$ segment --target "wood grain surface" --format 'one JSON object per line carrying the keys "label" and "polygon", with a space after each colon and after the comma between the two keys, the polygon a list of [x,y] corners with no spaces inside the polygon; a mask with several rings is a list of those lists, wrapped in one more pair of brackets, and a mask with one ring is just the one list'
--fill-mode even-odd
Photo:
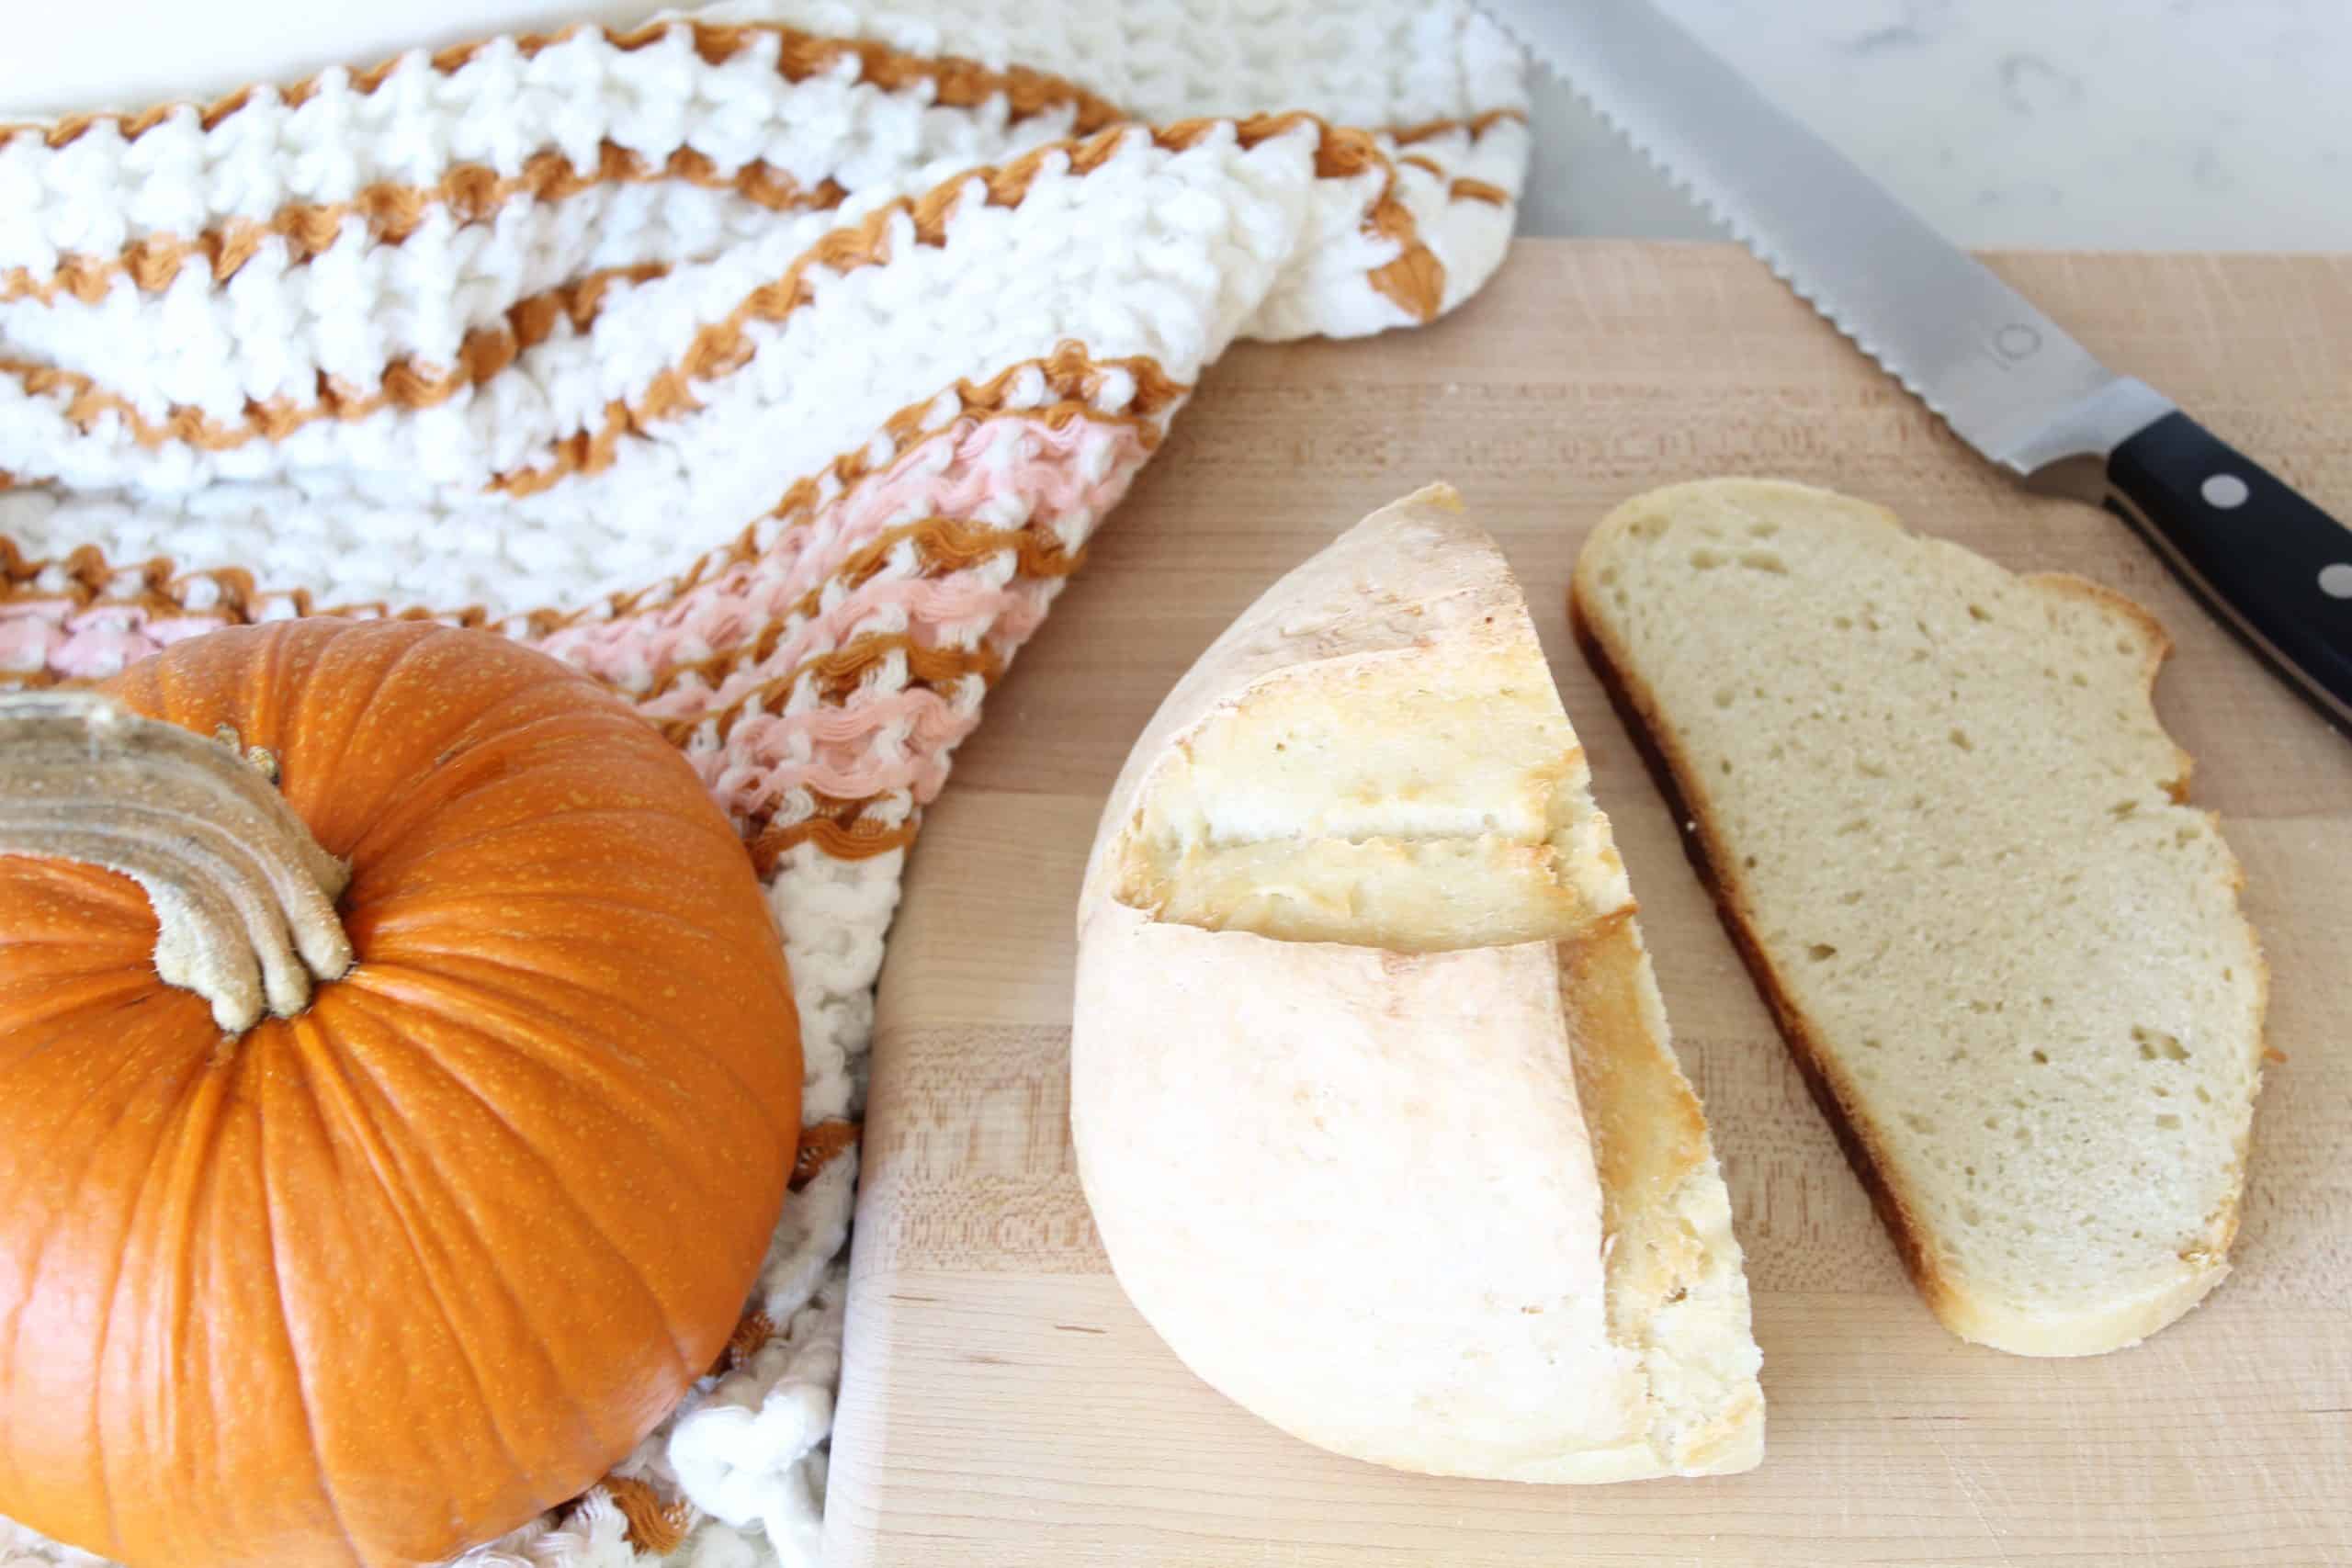
{"label": "wood grain surface", "polygon": [[[2079,502],[2027,496],[1968,451],[1747,257],[1729,247],[1524,241],[1487,291],[1438,326],[1367,342],[1240,347],[1215,368],[1047,624],[999,689],[916,847],[883,981],[827,1529],[829,1563],[1272,1565],[1466,1563],[2321,1564],[2352,1562],[2352,748],[2236,649],[2114,519]],[[1766,1461],[1743,1477],[1558,1489],[1408,1477],[1327,1455],[1279,1434],[1198,1383],[1142,1324],[1108,1274],[1075,1177],[1065,1127],[1073,906],[1100,803],[1136,734],[1180,671],[1264,585],[1370,509],[1435,478],[1455,482],[1519,570],[1632,874],[1683,1060],[1708,1108],[1747,1252],[1770,1416]],[[1860,494],[2018,570],[2075,570],[2152,607],[2177,641],[2157,706],[2198,761],[2195,797],[2222,812],[2274,971],[2269,1071],[2234,1273],[2199,1311],[2138,1348],[2091,1360],[2031,1361],[1960,1344],[1917,1302],[1679,850],[1676,828],[1566,631],[1563,594],[1582,536],[1612,503],[1650,485],[1718,473],[1786,475]],[[2352,258],[2030,256],[1995,264],[2110,363],[2148,378],[2342,517],[2352,517]]]}

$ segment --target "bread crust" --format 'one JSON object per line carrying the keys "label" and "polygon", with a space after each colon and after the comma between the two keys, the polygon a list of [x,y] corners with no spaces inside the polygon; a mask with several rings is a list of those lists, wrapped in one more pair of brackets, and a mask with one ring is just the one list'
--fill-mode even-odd
{"label": "bread crust", "polygon": [[[1140,1314],[1204,1381],[1286,1432],[1334,1451],[1402,1470],[1540,1483],[1585,1483],[1744,1471],[1760,1461],[1765,1414],[1732,1213],[1696,1097],[1678,1066],[1626,883],[1516,583],[1492,541],[1455,517],[1452,492],[1430,491],[1378,513],[1266,592],[1181,680],[1138,742],[1104,810],[1079,912],[1069,1114],[1079,1175],[1114,1275]],[[1511,761],[1534,773],[1575,761],[1574,811],[1589,813],[1574,869],[1596,907],[1554,935],[1461,948],[1402,951],[1384,941],[1282,940],[1240,922],[1180,918],[1122,896],[1120,848],[1146,819],[1150,790],[1205,754],[1204,728],[1285,682],[1317,682],[1374,739],[1397,721],[1340,680],[1382,660],[1424,686],[1467,658],[1486,724],[1498,699],[1541,688],[1558,752]]]}
{"label": "bread crust", "polygon": [[1567,611],[1573,635],[1678,824],[1684,852],[1716,909],[1720,920],[1768,1007],[1811,1094],[1894,1243],[1915,1284],[1940,1318],[1951,1321],[1941,1303],[1953,1296],[1902,1196],[1886,1179],[1877,1133],[1849,1098],[1833,1061],[1784,991],[1737,897],[1716,868],[1732,862],[1706,814],[1697,809],[1686,787],[1697,775],[1674,754],[1648,689],[1626,672],[1603,643],[1581,604],[1584,580],[1580,572],[1572,582]]}
{"label": "bread crust", "polygon": [[[2098,1354],[2132,1345],[2181,1316],[2224,1278],[2242,1208],[2245,1149],[2241,1146],[2230,1200],[2208,1223],[2219,1244],[2184,1260],[2190,1270],[2167,1289],[2108,1308],[2056,1319],[2021,1313],[1973,1295],[1941,1266],[1927,1228],[1894,1177],[1888,1140],[1862,1108],[1861,1097],[1781,980],[1747,907],[1732,854],[1716,831],[1702,773],[1678,748],[1655,694],[1611,645],[1605,617],[1593,614],[1589,599],[1597,592],[1591,545],[1610,525],[1606,518],[1580,555],[1566,598],[1571,633],[1676,819],[1685,852],[1849,1165],[1860,1181],[1919,1293],[1940,1323],[1961,1338],[2021,1355],[2064,1357]],[[2103,584],[2066,573],[2039,573],[2022,579],[2038,591],[2091,601],[2144,646],[2142,695],[2152,699],[2155,679],[2174,645],[2161,623],[2142,605]],[[2193,759],[2174,741],[2178,770],[2166,785],[2175,801],[2185,801]],[[2257,959],[2258,1020],[2267,1012],[2269,976],[2267,960]],[[2244,887],[2244,866],[2233,857],[2235,890]],[[1900,519],[1873,508],[1900,529]]]}

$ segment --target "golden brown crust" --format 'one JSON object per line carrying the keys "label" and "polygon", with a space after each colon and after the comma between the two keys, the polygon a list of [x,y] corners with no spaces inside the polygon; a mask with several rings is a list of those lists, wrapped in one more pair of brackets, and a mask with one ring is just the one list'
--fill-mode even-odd
{"label": "golden brown crust", "polygon": [[1629,905],[1604,915],[1583,931],[1558,943],[1563,1006],[1571,1024],[1574,1072],[1594,1147],[1604,1206],[1604,1226],[1612,1235],[1623,1232],[1631,1212],[1666,1209],[1677,1187],[1707,1160],[1707,1130],[1702,1108],[1645,1005],[1648,976],[1634,907]]}
{"label": "golden brown crust", "polygon": [[1939,1270],[1923,1228],[1886,1174],[1891,1168],[1881,1141],[1824,1043],[1813,1033],[1771,965],[1735,885],[1717,869],[1736,863],[1716,837],[1710,815],[1695,807],[1705,793],[1697,773],[1672,748],[1671,730],[1659,720],[1655,697],[1616,660],[1581,602],[1586,580],[1579,570],[1568,594],[1568,619],[1576,639],[1679,826],[1686,855],[1714,904],[1718,916],[1768,1006],[1810,1092],[1894,1242],[1915,1285],[1939,1319],[1952,1325],[1962,1311],[1960,1294]]}

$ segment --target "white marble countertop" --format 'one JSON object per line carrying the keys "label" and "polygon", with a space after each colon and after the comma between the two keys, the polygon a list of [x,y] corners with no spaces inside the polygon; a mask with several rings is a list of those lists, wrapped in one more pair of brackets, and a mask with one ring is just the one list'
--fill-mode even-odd
{"label": "white marble countertop", "polygon": [[[1661,7],[1951,236],[1970,246],[2253,250],[2352,250],[2352,0],[1658,0]],[[1697,238],[1714,231],[1555,81],[1536,82],[1537,169],[1521,221],[1528,233]]]}
{"label": "white marble countertop", "polygon": [[[1960,243],[1980,246],[2352,251],[2352,0],[1657,0],[1672,16]],[[311,0],[234,0],[228,12],[175,0],[104,0],[112,26],[89,28],[86,7],[24,5],[0,66],[0,107],[27,111],[189,91],[514,25],[643,17],[665,0],[413,0],[388,8],[321,6]],[[1528,233],[1702,238],[1713,231],[1557,83],[1539,73],[1534,84],[1538,164],[1521,223]],[[1145,7],[1175,0],[1114,0]]]}

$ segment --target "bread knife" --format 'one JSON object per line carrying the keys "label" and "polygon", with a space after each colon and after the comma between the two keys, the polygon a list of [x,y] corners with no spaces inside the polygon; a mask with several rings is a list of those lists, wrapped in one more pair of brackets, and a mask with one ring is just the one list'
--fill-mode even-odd
{"label": "bread knife", "polygon": [[2352,530],[2142,382],[2109,369],[2019,294],[1929,226],[1645,0],[1481,0],[1487,10],[1656,166],[1985,458],[2030,479],[2098,464],[2100,502],[2135,527],[2199,600],[2342,731],[2352,736]]}

